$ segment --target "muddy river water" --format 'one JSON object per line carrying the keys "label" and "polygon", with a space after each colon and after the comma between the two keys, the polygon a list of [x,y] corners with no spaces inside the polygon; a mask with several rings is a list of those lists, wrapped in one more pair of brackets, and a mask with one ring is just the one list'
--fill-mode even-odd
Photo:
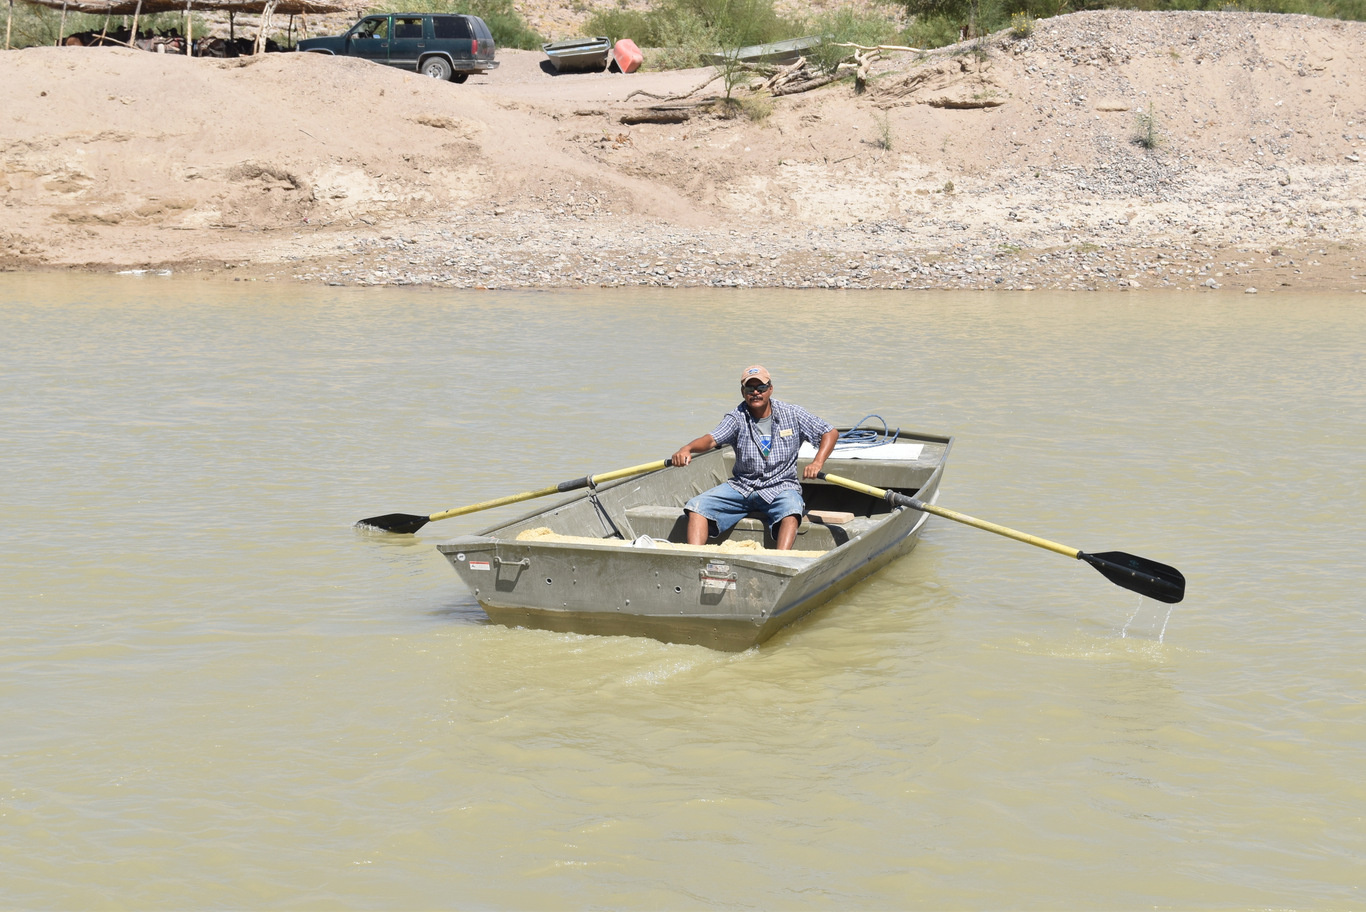
{"label": "muddy river water", "polygon": [[[12,908],[756,909],[1360,907],[1366,866],[1364,536],[1366,299],[1356,296],[707,291],[486,292],[304,288],[172,278],[0,275],[0,450],[6,477],[0,538],[0,893]],[[352,521],[383,512],[431,512],[666,456],[734,405],[738,369],[756,360],[772,369],[778,394],[841,424],[875,413],[896,426],[956,435],[939,503],[1085,550],[1128,550],[1181,568],[1189,594],[1173,611],[1118,588],[1081,563],[932,517],[919,549],[756,650],[732,655],[639,639],[581,637],[492,626],[433,546],[512,512],[448,519],[405,539],[356,533]]]}

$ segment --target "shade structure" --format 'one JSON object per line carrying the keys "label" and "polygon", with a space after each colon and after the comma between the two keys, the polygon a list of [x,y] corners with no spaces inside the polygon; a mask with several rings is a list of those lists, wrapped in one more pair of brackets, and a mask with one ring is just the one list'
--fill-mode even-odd
{"label": "shade structure", "polygon": [[285,15],[337,13],[364,9],[364,3],[341,3],[334,0],[224,0],[141,0],[140,5],[138,0],[24,0],[31,4],[71,12],[105,15],[132,15],[136,13],[183,12],[188,8],[202,12],[243,13],[260,14],[269,9],[272,13]]}
{"label": "shade structure", "polygon": [[[62,11],[62,35],[68,12],[102,15],[107,17],[132,15],[133,19],[132,33],[136,33],[138,19],[141,15],[163,12],[178,12],[188,14],[195,11],[227,13],[230,17],[238,12],[259,14],[261,18],[254,53],[261,53],[268,23],[274,14],[290,15],[291,29],[294,15],[321,14],[353,11],[359,14],[365,8],[332,0],[24,0],[28,3]],[[9,49],[14,0],[9,0],[9,13],[6,24],[5,49]],[[187,33],[185,53],[191,53],[192,44]],[[124,41],[111,41],[117,45]],[[102,44],[106,36],[101,35]]]}

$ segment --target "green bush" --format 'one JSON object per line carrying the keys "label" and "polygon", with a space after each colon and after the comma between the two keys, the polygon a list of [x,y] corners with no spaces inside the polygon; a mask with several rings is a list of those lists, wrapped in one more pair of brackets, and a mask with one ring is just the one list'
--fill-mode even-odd
{"label": "green bush", "polygon": [[699,66],[702,54],[720,53],[746,46],[782,40],[807,34],[803,21],[783,18],[773,8],[772,0],[665,0],[645,12],[622,10],[599,11],[590,17],[582,30],[585,35],[605,35],[613,39],[629,38],[642,47],[659,49],[647,59],[651,68],[667,69]]}
{"label": "green bush", "polygon": [[1151,103],[1146,111],[1138,111],[1135,115],[1135,129],[1133,141],[1145,149],[1152,150],[1161,145],[1162,139],[1157,115]]}
{"label": "green bush", "polygon": [[903,39],[897,26],[887,18],[873,13],[846,8],[842,8],[827,13],[807,22],[802,30],[805,35],[823,35],[824,42],[808,55],[819,69],[828,73],[834,72],[840,62],[849,58],[855,49],[843,45],[855,44],[866,47],[900,43]]}
{"label": "green bush", "polygon": [[[651,68],[697,67],[701,54],[722,54],[742,47],[813,35],[824,35],[832,42],[845,42],[868,46],[902,41],[900,33],[888,17],[849,8],[840,9],[812,18],[785,17],[775,11],[772,0],[664,0],[647,11],[616,9],[594,12],[582,30],[585,35],[605,35],[614,39],[628,37],[643,47],[660,49],[648,57]],[[846,57],[850,50],[832,47],[823,55]],[[822,52],[817,52],[817,65],[824,65]]]}
{"label": "green bush", "polygon": [[591,36],[608,36],[615,40],[625,37],[630,38],[640,47],[659,47],[658,41],[653,40],[657,26],[656,17],[635,9],[619,9],[598,10],[591,14],[583,29],[583,34]]}
{"label": "green bush", "polygon": [[955,43],[959,40],[961,20],[944,15],[928,15],[916,17],[906,31],[906,44],[923,48],[941,47]]}

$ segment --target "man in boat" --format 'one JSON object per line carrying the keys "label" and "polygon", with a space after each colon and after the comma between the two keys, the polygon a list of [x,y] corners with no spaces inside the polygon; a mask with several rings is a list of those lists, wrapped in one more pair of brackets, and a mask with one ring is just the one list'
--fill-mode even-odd
{"label": "man in boat", "polygon": [[736,458],[732,479],[689,500],[685,505],[688,544],[699,545],[726,532],[752,512],[763,515],[779,550],[791,549],[805,508],[796,471],[797,454],[803,441],[817,447],[817,454],[803,472],[803,478],[815,479],[835,446],[839,434],[833,426],[797,405],[773,399],[773,383],[769,373],[762,365],[754,365],[741,372],[742,403],[724,416],[711,433],[691,441],[671,457],[673,466],[687,466],[693,456],[726,444],[734,447]]}

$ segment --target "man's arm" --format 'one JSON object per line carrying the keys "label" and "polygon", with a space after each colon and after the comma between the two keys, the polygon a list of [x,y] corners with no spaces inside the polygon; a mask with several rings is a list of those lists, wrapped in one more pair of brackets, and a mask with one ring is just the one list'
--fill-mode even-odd
{"label": "man's arm", "polygon": [[803,469],[803,478],[813,480],[822,469],[825,462],[835,447],[839,434],[837,430],[833,428],[822,435],[817,453],[811,462]]}
{"label": "man's arm", "polygon": [[672,464],[677,467],[687,466],[690,462],[692,455],[708,452],[716,447],[716,441],[710,433],[692,441],[681,448],[673,456],[671,460]]}

